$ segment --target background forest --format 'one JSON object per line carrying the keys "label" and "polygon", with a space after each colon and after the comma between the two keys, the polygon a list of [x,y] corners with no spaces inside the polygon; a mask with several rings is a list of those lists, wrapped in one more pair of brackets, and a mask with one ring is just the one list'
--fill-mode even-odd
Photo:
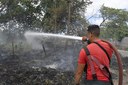
{"label": "background forest", "polygon": [[[0,0],[0,32],[9,37],[8,38],[9,39],[11,39],[12,36],[15,36],[17,38],[22,38],[23,35],[25,31],[29,30],[34,31],[44,32],[57,33],[63,33],[71,35],[76,35],[80,36],[83,35],[82,31],[86,29],[86,27],[90,24],[88,19],[85,17],[86,13],[87,6],[91,5],[92,2],[89,0]],[[117,9],[106,7],[103,5],[100,9],[100,15],[97,17],[102,18],[103,21],[100,25],[102,29],[102,35],[101,37],[108,39],[112,39],[120,41],[125,37],[128,36],[128,11],[124,9]],[[93,18],[93,14],[92,17],[90,18]]]}

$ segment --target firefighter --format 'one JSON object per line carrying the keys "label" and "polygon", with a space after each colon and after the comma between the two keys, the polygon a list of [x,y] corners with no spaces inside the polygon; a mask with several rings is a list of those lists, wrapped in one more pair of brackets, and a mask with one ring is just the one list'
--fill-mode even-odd
{"label": "firefighter", "polygon": [[110,71],[109,72],[111,58],[113,53],[113,49],[107,44],[109,43],[104,42],[99,38],[100,34],[100,27],[97,25],[89,25],[87,30],[87,36],[82,38],[82,40],[87,42],[88,44],[88,45],[82,48],[79,54],[78,61],[78,63],[75,74],[75,85],[80,85],[80,81],[82,76],[82,74],[85,70],[86,74],[85,85],[113,85],[111,76]]}

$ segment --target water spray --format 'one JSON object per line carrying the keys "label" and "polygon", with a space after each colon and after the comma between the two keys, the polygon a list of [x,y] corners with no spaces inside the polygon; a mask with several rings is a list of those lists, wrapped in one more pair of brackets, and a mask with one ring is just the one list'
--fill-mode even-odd
{"label": "water spray", "polygon": [[36,36],[40,37],[38,36],[49,37],[55,37],[69,39],[78,40],[82,40],[82,37],[74,36],[67,35],[57,34],[48,33],[44,33],[30,32],[26,32],[25,34],[25,38],[27,35],[28,37],[31,36],[31,37],[34,36],[35,37]]}

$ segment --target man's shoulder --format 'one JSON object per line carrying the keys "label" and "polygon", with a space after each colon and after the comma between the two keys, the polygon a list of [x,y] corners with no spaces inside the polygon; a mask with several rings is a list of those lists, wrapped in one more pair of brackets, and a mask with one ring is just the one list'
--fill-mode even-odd
{"label": "man's shoulder", "polygon": [[89,44],[88,46],[87,44],[87,48],[91,48],[96,47],[96,43],[100,44],[102,46],[109,46],[108,43],[101,41],[103,40],[98,40],[95,44],[94,42]]}
{"label": "man's shoulder", "polygon": [[95,43],[91,43],[86,46],[89,50],[89,48],[94,48],[96,44]]}

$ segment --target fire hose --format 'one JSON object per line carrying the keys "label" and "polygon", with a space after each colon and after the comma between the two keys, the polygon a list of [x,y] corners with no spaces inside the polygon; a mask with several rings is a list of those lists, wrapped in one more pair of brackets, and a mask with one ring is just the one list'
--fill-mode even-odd
{"label": "fire hose", "polygon": [[[122,85],[123,81],[123,69],[121,57],[118,51],[115,46],[114,46],[109,42],[105,40],[101,40],[104,42],[108,43],[109,45],[113,50],[116,57],[118,63],[119,75],[118,85]],[[82,41],[87,41],[87,39],[84,35],[82,38]]]}

